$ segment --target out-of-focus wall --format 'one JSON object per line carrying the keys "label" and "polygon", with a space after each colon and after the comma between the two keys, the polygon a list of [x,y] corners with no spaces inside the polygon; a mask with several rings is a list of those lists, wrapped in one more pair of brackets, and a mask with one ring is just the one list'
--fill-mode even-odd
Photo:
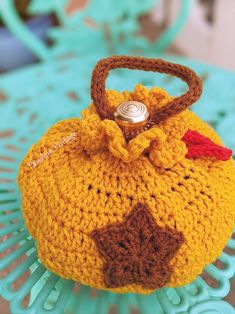
{"label": "out-of-focus wall", "polygon": [[[175,46],[184,54],[192,58],[201,60],[205,62],[221,66],[231,70],[235,70],[235,0],[195,0],[193,6],[189,19],[182,32],[175,41]],[[161,0],[168,3],[167,7],[169,11],[168,13],[169,21],[173,20],[178,12],[181,0]],[[156,8],[155,12],[153,14],[153,19],[158,20],[161,16],[161,6]]]}

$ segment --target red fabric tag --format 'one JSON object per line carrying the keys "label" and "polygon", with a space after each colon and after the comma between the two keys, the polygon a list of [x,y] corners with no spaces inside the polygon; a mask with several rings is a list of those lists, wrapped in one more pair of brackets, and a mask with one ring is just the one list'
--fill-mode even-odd
{"label": "red fabric tag", "polygon": [[188,154],[187,152],[186,157],[190,159],[192,158],[209,157],[213,157],[217,159],[218,160],[225,161],[230,159],[232,155],[232,150],[225,147],[219,145],[215,143],[207,137],[203,135],[202,135],[196,131],[193,131],[189,129],[185,134],[182,139],[185,143],[188,149]]}

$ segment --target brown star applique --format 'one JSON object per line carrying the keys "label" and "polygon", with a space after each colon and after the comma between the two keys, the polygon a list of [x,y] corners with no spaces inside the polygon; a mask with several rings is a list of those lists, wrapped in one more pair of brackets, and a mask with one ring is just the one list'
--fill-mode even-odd
{"label": "brown star applique", "polygon": [[171,273],[169,262],[174,256],[184,240],[183,236],[180,232],[166,228],[162,228],[158,227],[149,209],[146,205],[139,203],[132,210],[124,219],[122,223],[117,223],[109,225],[101,229],[94,230],[91,235],[97,246],[99,253],[105,260],[103,268],[104,278],[105,285],[109,288],[115,288],[135,284],[141,285],[144,288],[153,290],[163,287],[169,281]]}

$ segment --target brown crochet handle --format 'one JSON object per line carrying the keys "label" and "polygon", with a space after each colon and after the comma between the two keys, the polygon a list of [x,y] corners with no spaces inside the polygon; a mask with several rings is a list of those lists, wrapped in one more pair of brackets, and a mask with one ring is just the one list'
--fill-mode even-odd
{"label": "brown crochet handle", "polygon": [[105,82],[110,70],[120,68],[125,68],[133,70],[142,70],[163,73],[175,76],[186,82],[189,88],[186,93],[178,97],[176,97],[164,107],[155,110],[151,117],[151,121],[153,124],[157,124],[176,114],[181,112],[198,100],[202,92],[202,83],[200,78],[188,67],[158,59],[151,59],[142,57],[122,56],[113,56],[101,60],[97,63],[92,73],[91,86],[91,97],[98,113],[101,119],[113,119],[114,109],[110,107],[106,98],[105,87]]}

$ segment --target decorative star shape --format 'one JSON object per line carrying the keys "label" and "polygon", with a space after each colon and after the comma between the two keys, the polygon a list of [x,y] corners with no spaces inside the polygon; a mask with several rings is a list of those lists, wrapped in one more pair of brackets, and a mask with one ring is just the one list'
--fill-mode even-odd
{"label": "decorative star shape", "polygon": [[96,244],[98,250],[104,261],[103,271],[104,275],[104,281],[107,288],[116,288],[134,284],[138,284],[144,288],[153,290],[163,287],[169,281],[171,273],[169,262],[174,256],[184,240],[180,232],[166,228],[160,228],[156,223],[149,209],[145,204],[138,203],[124,219],[122,223],[117,223],[109,225],[101,229],[94,230],[91,235]]}

